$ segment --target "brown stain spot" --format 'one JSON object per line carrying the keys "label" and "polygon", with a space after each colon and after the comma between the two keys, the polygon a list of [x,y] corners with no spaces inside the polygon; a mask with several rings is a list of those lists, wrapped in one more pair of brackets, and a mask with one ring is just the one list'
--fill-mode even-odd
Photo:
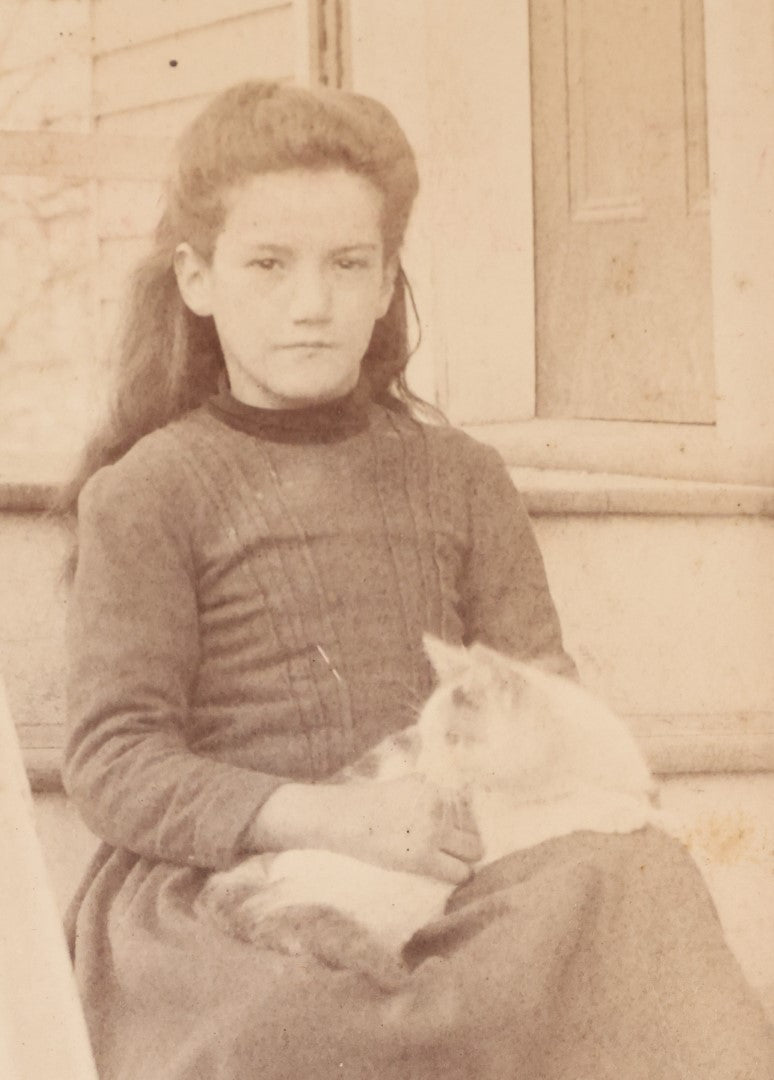
{"label": "brown stain spot", "polygon": [[619,294],[628,296],[634,292],[636,285],[636,253],[632,252],[629,258],[613,256],[610,271],[610,280],[613,290]]}
{"label": "brown stain spot", "polygon": [[713,864],[730,865],[752,856],[756,833],[756,823],[739,810],[735,813],[709,815],[692,828],[687,830],[683,837],[684,841],[689,848],[695,851],[701,851]]}

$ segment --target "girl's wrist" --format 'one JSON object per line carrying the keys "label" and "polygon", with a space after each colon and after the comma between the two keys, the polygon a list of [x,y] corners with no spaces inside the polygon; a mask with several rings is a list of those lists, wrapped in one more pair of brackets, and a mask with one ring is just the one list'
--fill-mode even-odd
{"label": "girl's wrist", "polygon": [[263,804],[248,830],[247,843],[250,849],[256,851],[277,851],[326,846],[322,837],[330,828],[330,798],[331,786],[288,782],[276,789]]}

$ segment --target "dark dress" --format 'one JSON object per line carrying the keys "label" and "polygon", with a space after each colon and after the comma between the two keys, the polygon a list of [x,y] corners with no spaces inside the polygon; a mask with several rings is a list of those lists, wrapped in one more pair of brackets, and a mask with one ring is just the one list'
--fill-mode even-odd
{"label": "dark dress", "polygon": [[246,828],[266,798],[285,780],[322,780],[410,719],[432,684],[420,637],[427,630],[453,642],[479,640],[523,658],[552,652],[567,663],[541,560],[524,509],[497,454],[450,428],[429,426],[363,400],[357,391],[344,401],[288,413],[252,409],[222,394],[213,402],[138,443],[120,462],[91,478],[79,505],[79,562],[69,606],[69,730],[64,781],[88,825],[105,841],[72,908],[72,933],[76,971],[102,1080],[233,1080],[237,1078],[498,1077],[754,1080],[770,1076],[766,1024],[727,948],[699,875],[680,846],[650,829],[624,838],[577,834],[496,863],[454,896],[448,915],[411,943],[413,973],[405,990],[384,995],[361,977],[240,945],[193,915],[192,904],[208,872],[240,858]]}

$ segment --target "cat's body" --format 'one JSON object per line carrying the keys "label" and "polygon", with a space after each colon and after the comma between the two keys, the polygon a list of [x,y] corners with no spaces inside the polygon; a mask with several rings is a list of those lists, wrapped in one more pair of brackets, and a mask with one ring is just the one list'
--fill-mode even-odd
{"label": "cat's body", "polygon": [[[483,852],[476,868],[549,839],[579,831],[626,833],[662,821],[653,804],[654,783],[635,741],[620,719],[576,683],[475,645],[468,649],[448,645],[428,637],[424,642],[440,683],[425,705],[415,727],[387,739],[344,773],[342,779],[388,780],[415,772],[444,792],[452,805],[464,799],[480,834]],[[230,870],[212,875],[200,896],[199,906],[229,933],[260,946],[296,955],[309,955],[330,966],[360,970],[385,987],[393,985],[405,975],[400,950],[418,929],[442,915],[453,885],[420,875],[390,870],[330,851],[294,850],[248,858]]]}

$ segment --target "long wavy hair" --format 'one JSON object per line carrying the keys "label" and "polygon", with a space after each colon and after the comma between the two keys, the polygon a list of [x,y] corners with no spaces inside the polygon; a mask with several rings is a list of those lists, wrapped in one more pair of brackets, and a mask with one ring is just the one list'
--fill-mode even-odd
{"label": "long wavy hair", "polygon": [[[87,444],[75,475],[58,496],[54,511],[73,522],[80,490],[94,471],[121,458],[140,438],[203,403],[215,390],[226,365],[212,318],[196,316],[184,303],[178,289],[173,264],[176,247],[185,240],[208,261],[225,220],[228,192],[255,174],[301,168],[315,171],[340,167],[369,179],[382,195],[382,228],[385,258],[398,255],[419,186],[415,158],[408,141],[391,112],[371,98],[339,90],[302,88],[258,80],[238,84],[215,97],[189,126],[179,140],[152,251],[135,269],[116,352],[110,401],[104,421]],[[407,297],[414,303],[404,275],[400,272],[388,311],[376,324],[361,367],[373,398],[396,410],[424,404],[406,386],[405,369],[411,353],[407,324]]]}

